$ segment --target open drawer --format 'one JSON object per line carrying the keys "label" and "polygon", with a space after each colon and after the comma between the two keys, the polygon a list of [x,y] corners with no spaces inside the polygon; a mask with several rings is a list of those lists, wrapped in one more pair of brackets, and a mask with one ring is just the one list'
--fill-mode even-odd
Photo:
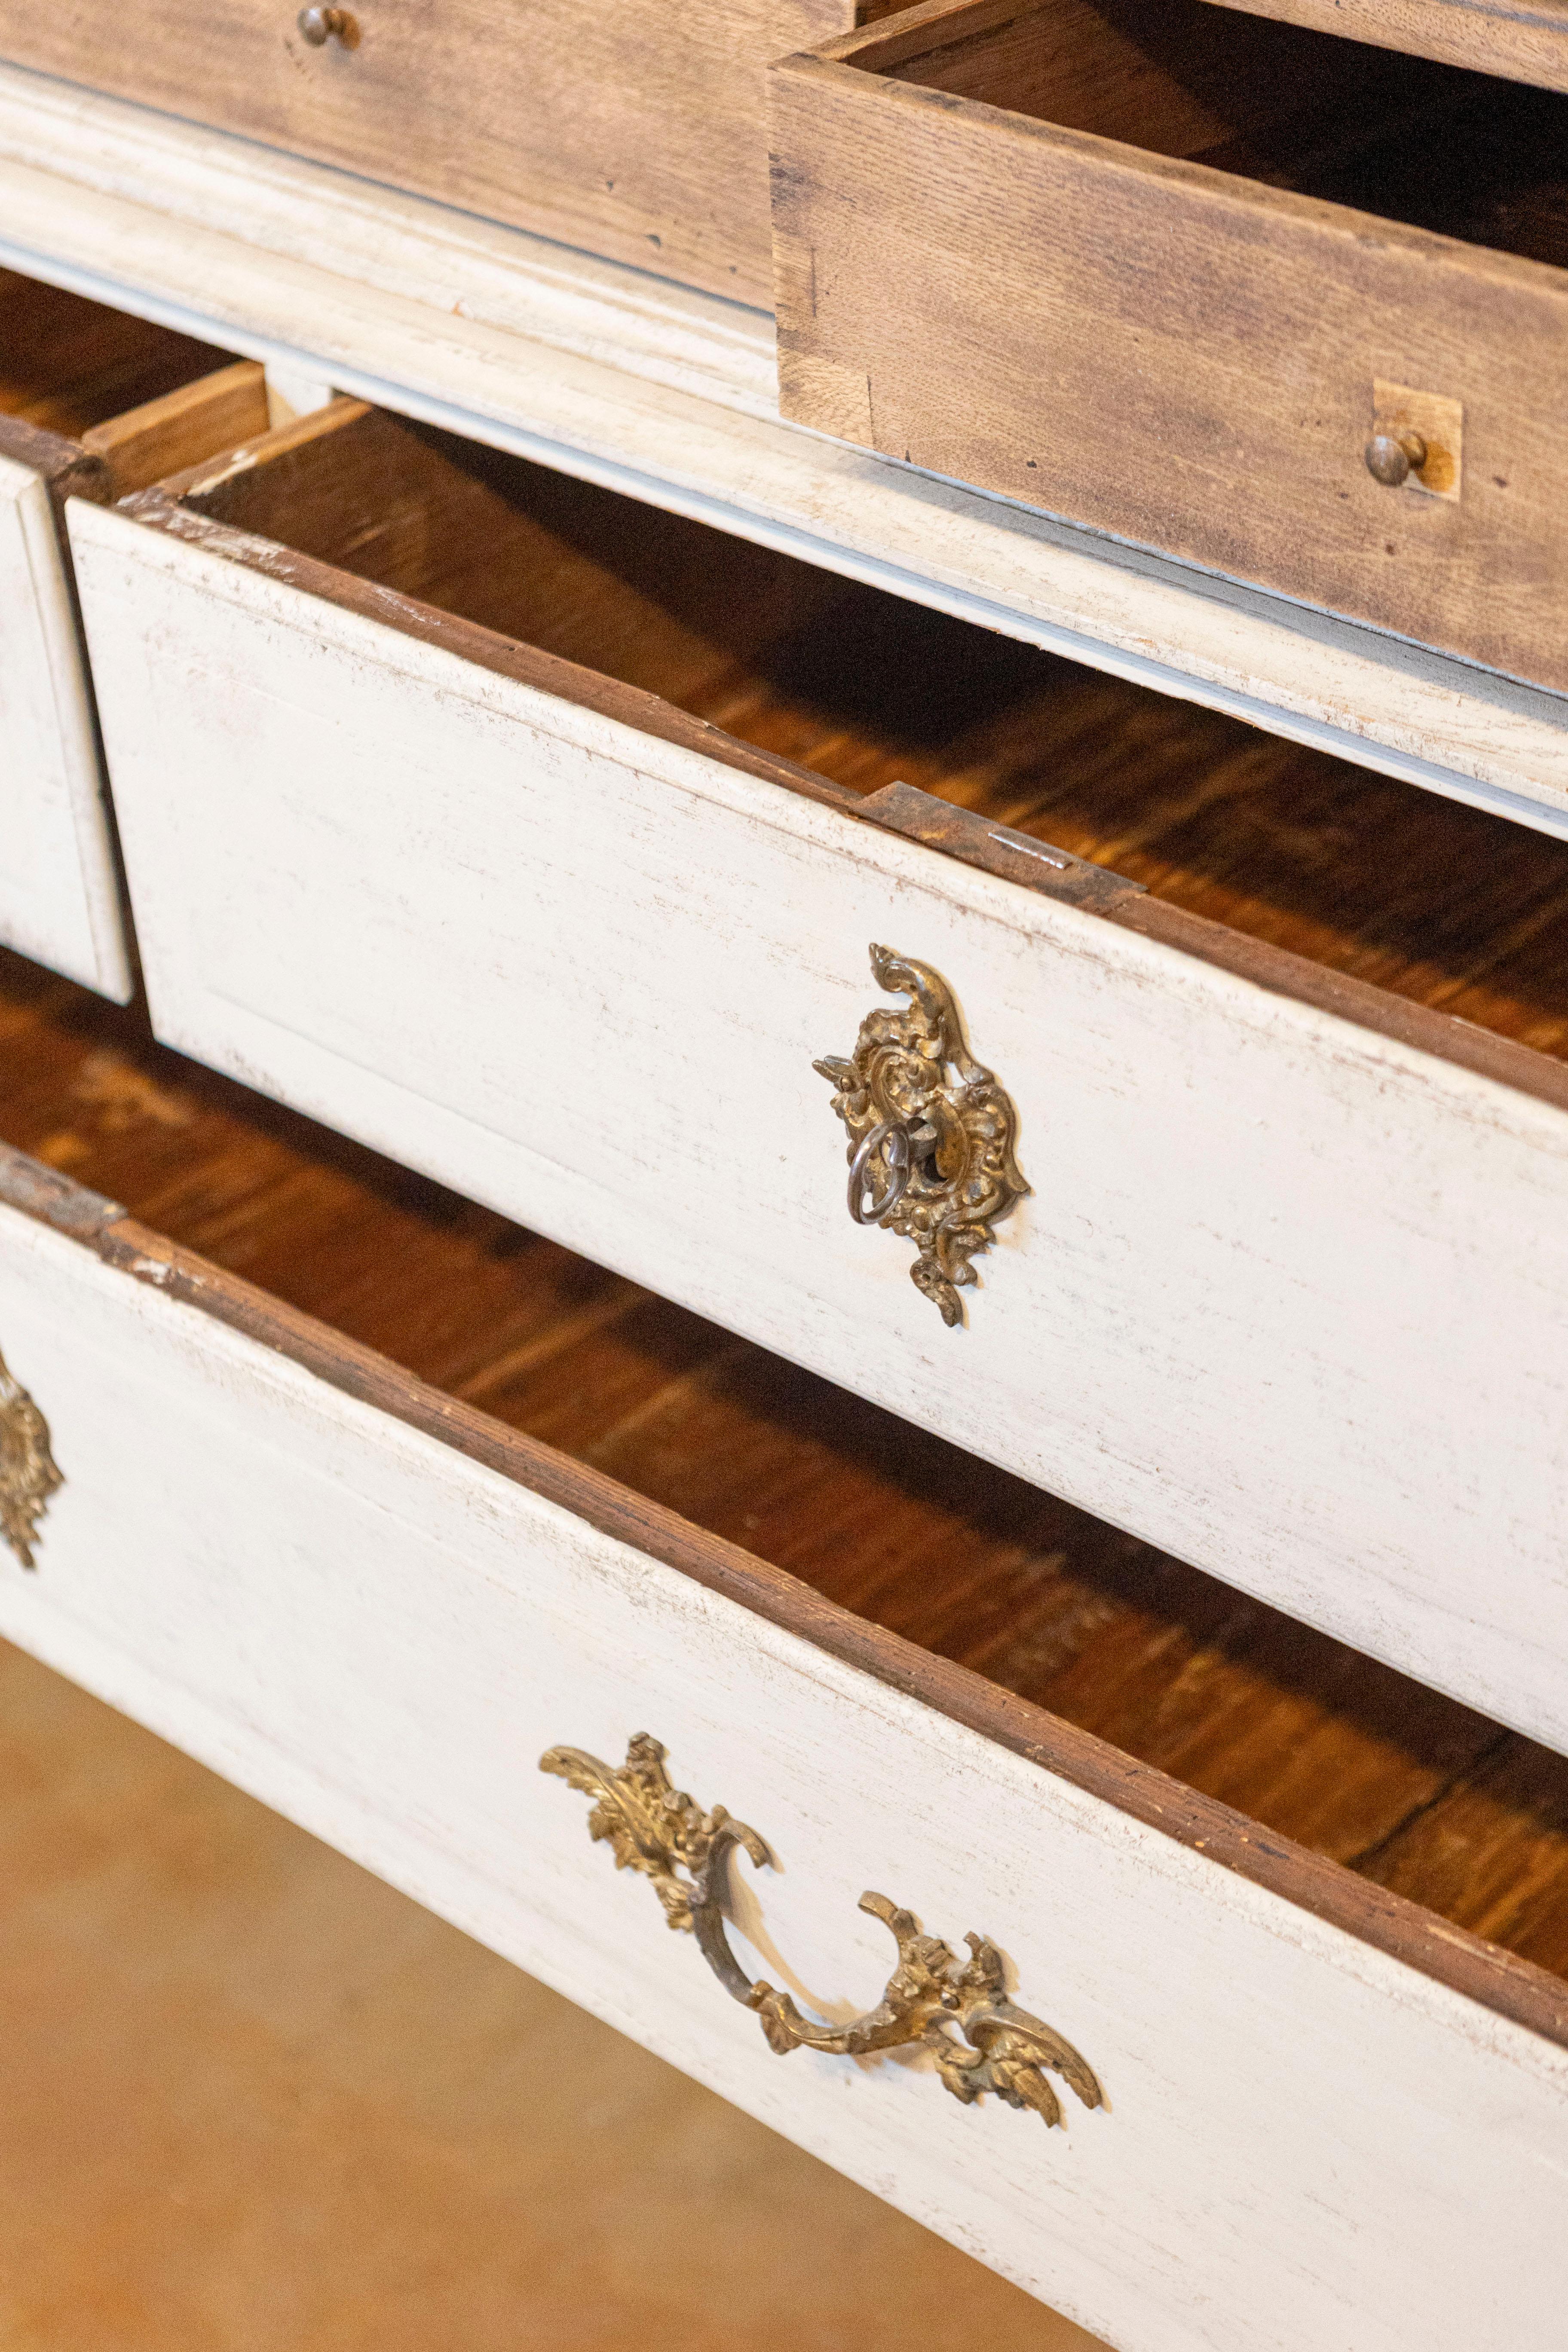
{"label": "open drawer", "polygon": [[[507,457],[348,404],[120,509],[72,505],[71,528],[153,1016],[167,1041],[1538,1737],[1568,1748],[1568,848]],[[852,1221],[831,1065],[867,1046],[862,1024],[910,1039],[910,1004],[871,946],[921,961],[954,991],[973,1055],[1010,1098],[1023,1194],[989,1223],[945,1325],[910,1236]],[[950,1061],[944,1099],[972,1099]]]}
{"label": "open drawer", "polygon": [[1568,448],[1560,428],[1568,324],[1568,214],[1562,198],[1568,98],[1188,0],[932,0],[889,25],[772,68],[775,256],[783,409],[798,421],[1209,568],[1559,690],[1568,689]]}
{"label": "open drawer", "polygon": [[[30,1574],[0,1546],[0,1629],[770,2123],[1027,2285],[1126,2352],[1506,2352],[1553,2343],[1568,2284],[1568,1763],[626,1284],[147,1045],[128,1016],[60,1000],[14,964],[0,971],[7,1033],[0,1126],[129,1201],[129,1211],[15,1153],[0,1162],[0,1328],[8,1432],[27,1392],[61,1480],[35,1521]],[[693,1936],[668,1932],[655,1885],[590,1837],[590,1802],[540,1761],[563,1744],[619,1768],[637,1732],[664,1743],[677,1786],[753,1828],[768,1854],[731,1857],[720,1927],[742,1981],[761,1978],[840,2027],[878,2000],[894,1948],[865,1890],[908,1906],[963,1958],[965,1932],[994,1939],[1014,2005],[1062,2038],[1093,2075],[1014,2077],[1026,2098],[1058,2092],[1062,2122],[947,2094],[932,2043],[861,2057],[767,2046],[758,2016],[715,1980]],[[569,2037],[547,2059],[570,2077]]]}
{"label": "open drawer", "polygon": [[62,520],[65,497],[109,499],[219,451],[268,423],[263,370],[230,363],[201,343],[9,272],[0,271],[0,940],[121,1002],[131,993],[131,975],[89,683],[81,654]]}

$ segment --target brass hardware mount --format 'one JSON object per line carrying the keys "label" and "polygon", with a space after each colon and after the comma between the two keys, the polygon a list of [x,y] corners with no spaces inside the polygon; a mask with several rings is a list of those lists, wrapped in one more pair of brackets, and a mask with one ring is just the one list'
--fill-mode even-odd
{"label": "brass hardware mount", "polygon": [[1385,487],[1399,488],[1414,474],[1419,475],[1427,463],[1428,448],[1424,436],[1411,429],[1375,431],[1365,446],[1365,462],[1373,478]]}
{"label": "brass hardware mount", "polygon": [[311,46],[323,47],[333,37],[348,48],[357,45],[358,28],[356,21],[349,11],[340,6],[307,5],[300,10],[296,24],[301,36]]}
{"label": "brass hardware mount", "polygon": [[712,1971],[733,1999],[758,2012],[769,2047],[781,2055],[803,2047],[831,2054],[860,2056],[918,2043],[931,2052],[945,2088],[966,2105],[990,2092],[1016,2108],[1037,2112],[1048,2126],[1062,2122],[1061,2107],[1047,2072],[1059,2074],[1087,2108],[1103,2105],[1101,2086],[1087,2062],[1063,2037],[1007,1999],[1002,1957],[990,1939],[969,1934],[970,1959],[963,1962],[943,1940],[922,1934],[915,1916],[875,1892],[863,1895],[859,1908],[887,1924],[898,1946],[898,1963],[879,2005],[844,2027],[817,2024],[803,2016],[789,1995],[745,1976],[728,1941],[721,1905],[730,1854],[738,1846],[759,1869],[771,1860],[763,1840],[718,1805],[706,1812],[668,1780],[662,1744],[642,1732],[629,1741],[626,1764],[617,1769],[579,1748],[552,1747],[539,1766],[595,1800],[588,1824],[591,1838],[609,1843],[616,1865],[648,1876],[672,1929],[692,1932]]}
{"label": "brass hardware mount", "polygon": [[29,1393],[12,1377],[0,1355],[0,1536],[25,1569],[35,1569],[34,1548],[39,1526],[52,1495],[63,1485],[63,1477],[52,1457],[48,1425]]}
{"label": "brass hardware mount", "polygon": [[914,1241],[918,1255],[910,1275],[952,1328],[963,1319],[960,1290],[976,1280],[971,1259],[994,1241],[994,1227],[1029,1191],[1016,1160],[1016,1108],[991,1071],[972,1059],[952,991],[931,967],[873,943],[869,960],[879,987],[911,999],[905,1012],[879,1008],[865,1016],[852,1057],[821,1057],[813,1066],[834,1086],[833,1106],[849,1135],[848,1213],[858,1223],[878,1225]]}

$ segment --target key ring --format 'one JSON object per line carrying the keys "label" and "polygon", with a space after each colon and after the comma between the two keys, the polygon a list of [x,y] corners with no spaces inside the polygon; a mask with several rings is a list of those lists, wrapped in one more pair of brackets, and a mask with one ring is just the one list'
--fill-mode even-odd
{"label": "key ring", "polygon": [[[859,1224],[876,1223],[900,1202],[911,1179],[909,1137],[904,1125],[885,1120],[873,1128],[862,1139],[851,1161],[848,1182],[848,1206],[851,1216]],[[867,1196],[871,1191],[868,1173],[869,1164],[885,1145],[889,1181],[880,1197],[871,1192],[871,1206],[867,1208]]]}

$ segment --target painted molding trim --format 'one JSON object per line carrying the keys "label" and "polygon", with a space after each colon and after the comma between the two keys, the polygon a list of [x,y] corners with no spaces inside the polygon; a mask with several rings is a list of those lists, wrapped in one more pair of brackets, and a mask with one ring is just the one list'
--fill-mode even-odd
{"label": "painted molding trim", "polygon": [[301,374],[793,553],[812,562],[1552,834],[1568,836],[1568,699],[1136,550],[780,422],[775,412],[771,320],[758,312],[242,141],[12,67],[0,66],[0,261]]}

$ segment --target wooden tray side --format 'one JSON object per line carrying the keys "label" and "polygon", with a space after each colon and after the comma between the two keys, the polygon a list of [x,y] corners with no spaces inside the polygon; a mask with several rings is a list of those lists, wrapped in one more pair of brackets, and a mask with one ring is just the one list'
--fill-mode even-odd
{"label": "wooden tray side", "polygon": [[[912,46],[923,26],[934,79],[981,6],[919,10],[888,70],[863,69],[886,37],[867,35],[772,68],[775,279],[782,411],[797,422],[1201,566],[1554,688],[1567,691],[1568,457],[1555,425],[1568,333],[1568,274],[1007,110],[1007,77],[994,78],[994,104],[913,80]],[[1383,383],[1417,387],[1463,411],[1463,499],[1383,488],[1363,460]]]}

